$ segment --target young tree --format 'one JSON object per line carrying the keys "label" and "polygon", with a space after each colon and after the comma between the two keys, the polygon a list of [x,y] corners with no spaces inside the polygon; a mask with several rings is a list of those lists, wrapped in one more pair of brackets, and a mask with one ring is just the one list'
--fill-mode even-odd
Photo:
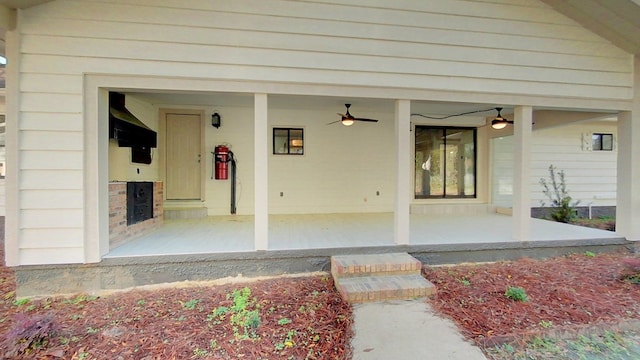
{"label": "young tree", "polygon": [[[543,194],[551,201],[550,205],[552,208],[550,215],[552,219],[558,222],[569,223],[576,217],[575,207],[578,205],[579,201],[573,201],[566,188],[565,175],[563,170],[558,170],[553,165],[549,165],[549,179],[541,178],[539,182],[543,189]],[[545,206],[545,202],[542,200],[542,206]]]}

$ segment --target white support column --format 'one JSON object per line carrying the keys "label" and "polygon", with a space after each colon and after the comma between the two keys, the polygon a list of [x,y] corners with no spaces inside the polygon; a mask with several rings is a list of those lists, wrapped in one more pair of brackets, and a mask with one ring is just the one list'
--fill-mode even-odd
{"label": "white support column", "polygon": [[617,152],[617,185],[616,216],[616,232],[630,241],[640,241],[640,194],[640,56],[636,54],[634,62],[634,99],[631,112],[624,112],[619,114],[618,119]]}
{"label": "white support column", "polygon": [[411,187],[411,181],[410,177],[412,173],[411,164],[412,164],[411,147],[410,116],[410,100],[396,100],[395,107],[395,128],[396,150],[396,190],[394,216],[394,240],[397,245],[408,245],[410,238],[410,211]]}
{"label": "white support column", "polygon": [[255,250],[268,250],[268,153],[268,107],[267,94],[260,93],[254,95],[254,187],[254,246]]}
{"label": "white support column", "polygon": [[531,148],[532,126],[533,114],[531,106],[516,106],[514,113],[514,144],[513,205],[512,222],[513,220],[512,236],[514,240],[523,241],[527,241],[531,240],[531,188],[530,184],[531,172],[530,168],[531,158]]}

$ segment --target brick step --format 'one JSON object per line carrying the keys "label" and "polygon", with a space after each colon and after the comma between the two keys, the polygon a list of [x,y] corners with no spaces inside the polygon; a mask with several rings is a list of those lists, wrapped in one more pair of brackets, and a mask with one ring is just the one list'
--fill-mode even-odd
{"label": "brick step", "polygon": [[420,261],[405,253],[390,253],[386,254],[348,255],[339,255],[331,257],[331,271],[334,279],[340,278],[364,276],[371,276],[372,274],[389,275],[414,274],[420,275],[422,265]]}
{"label": "brick step", "polygon": [[395,275],[377,276],[357,277],[339,278],[335,285],[344,300],[350,303],[358,303],[373,302],[396,299],[411,299],[430,296],[435,293],[435,286],[420,275],[410,274],[412,275]]}

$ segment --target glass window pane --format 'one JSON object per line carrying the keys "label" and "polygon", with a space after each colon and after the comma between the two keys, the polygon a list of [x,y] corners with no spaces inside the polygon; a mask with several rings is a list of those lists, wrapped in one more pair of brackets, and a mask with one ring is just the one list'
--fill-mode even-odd
{"label": "glass window pane", "polygon": [[291,129],[290,132],[290,153],[295,154],[303,154],[304,150],[303,145],[303,130],[301,129]]}
{"label": "glass window pane", "polygon": [[279,129],[273,128],[273,154],[288,154],[289,150],[288,143],[288,129]]}
{"label": "glass window pane", "polygon": [[593,134],[592,137],[592,149],[595,150],[602,150],[602,139],[601,134]]}
{"label": "glass window pane", "polygon": [[603,134],[602,137],[602,150],[613,150],[613,135],[611,134]]}
{"label": "glass window pane", "polygon": [[416,127],[415,150],[416,167],[415,192],[415,197],[424,197],[434,195],[443,195],[442,183],[440,179],[440,150],[442,129],[429,129],[425,127]]}

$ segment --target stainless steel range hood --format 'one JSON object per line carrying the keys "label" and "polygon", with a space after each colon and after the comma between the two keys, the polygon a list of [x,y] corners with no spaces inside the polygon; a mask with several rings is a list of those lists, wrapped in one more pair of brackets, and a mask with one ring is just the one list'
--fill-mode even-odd
{"label": "stainless steel range hood", "polygon": [[117,140],[120,147],[145,148],[153,148],[157,147],[157,134],[138,119],[130,112],[125,108],[125,95],[117,92],[109,92],[109,138]]}

